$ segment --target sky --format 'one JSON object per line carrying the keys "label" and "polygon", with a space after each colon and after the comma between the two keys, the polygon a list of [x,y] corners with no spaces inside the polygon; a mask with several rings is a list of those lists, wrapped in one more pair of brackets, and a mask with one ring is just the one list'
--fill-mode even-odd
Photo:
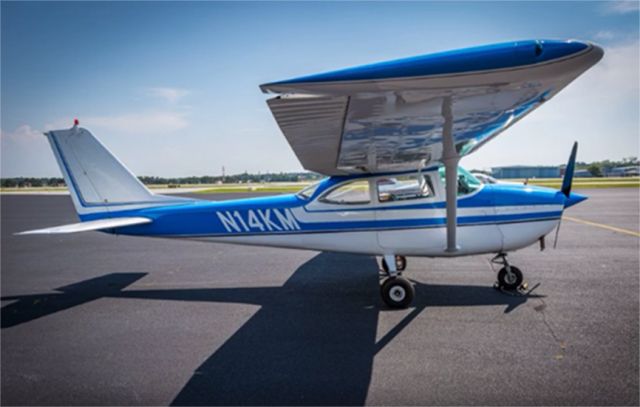
{"label": "sky", "polygon": [[640,156],[639,2],[259,2],[1,2],[0,170],[2,177],[61,175],[42,131],[71,127],[76,117],[137,175],[172,176],[219,175],[224,165],[226,173],[298,171],[303,170],[272,116],[258,87],[263,83],[345,67],[477,45],[525,39],[581,39],[601,44],[606,53],[602,61],[547,103],[462,161],[463,167],[483,169],[506,165],[556,165],[566,162],[574,139],[580,142],[579,162]]}

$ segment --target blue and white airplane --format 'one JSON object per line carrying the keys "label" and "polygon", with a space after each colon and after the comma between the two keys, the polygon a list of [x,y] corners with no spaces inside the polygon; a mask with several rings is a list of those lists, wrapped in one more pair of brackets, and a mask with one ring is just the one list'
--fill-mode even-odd
{"label": "blue and white airplane", "polygon": [[278,95],[266,101],[285,136],[304,168],[329,176],[296,194],[216,202],[153,194],[87,130],[79,127],[45,132],[69,189],[80,223],[30,231],[23,234],[99,231],[124,235],[190,239],[204,241],[380,255],[387,276],[381,287],[383,301],[391,307],[409,307],[415,293],[412,284],[400,275],[406,266],[406,256],[449,257],[495,252],[494,260],[504,266],[498,273],[498,284],[506,289],[517,289],[524,280],[521,271],[507,262],[506,253],[537,243],[559,225],[564,209],[587,198],[571,192],[577,145],[573,147],[561,190],[512,184],[484,185],[458,165],[460,158],[473,152],[544,103],[601,59],[604,50],[590,43],[575,41],[529,40],[464,49],[356,67],[260,85],[263,92]]}

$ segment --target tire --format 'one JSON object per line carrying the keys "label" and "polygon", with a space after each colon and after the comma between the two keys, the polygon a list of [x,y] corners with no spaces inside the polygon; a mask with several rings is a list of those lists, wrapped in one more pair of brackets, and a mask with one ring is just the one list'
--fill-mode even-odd
{"label": "tire", "polygon": [[498,283],[501,288],[512,291],[518,289],[522,285],[523,281],[523,274],[519,268],[510,265],[511,273],[512,274],[508,274],[505,266],[499,271],[498,276]]}
{"label": "tire", "polygon": [[415,291],[413,285],[407,280],[401,277],[393,277],[385,280],[381,287],[381,295],[384,302],[391,308],[407,308],[412,302],[415,295]]}

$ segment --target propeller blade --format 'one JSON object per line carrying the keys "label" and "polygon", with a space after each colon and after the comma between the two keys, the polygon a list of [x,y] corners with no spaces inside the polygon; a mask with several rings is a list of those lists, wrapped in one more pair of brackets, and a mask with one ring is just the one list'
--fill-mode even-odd
{"label": "propeller blade", "polygon": [[[571,195],[572,182],[574,175],[576,158],[577,154],[578,142],[576,141],[573,146],[570,155],[565,171],[564,177],[562,182],[561,191],[566,197],[564,207],[566,208],[587,199],[584,196],[576,194]],[[562,216],[557,225],[553,247],[556,249],[562,220]]]}
{"label": "propeller blade", "polygon": [[574,144],[566,167],[561,189],[561,192],[568,198],[571,192],[572,182],[574,174],[576,157],[577,153],[578,143],[577,140]]}

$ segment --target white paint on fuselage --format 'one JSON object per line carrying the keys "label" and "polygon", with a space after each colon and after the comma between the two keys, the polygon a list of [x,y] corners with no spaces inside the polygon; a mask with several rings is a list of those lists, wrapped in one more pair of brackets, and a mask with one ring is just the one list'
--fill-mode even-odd
{"label": "white paint on fuselage", "polygon": [[[389,254],[434,257],[449,257],[518,250],[534,243],[557,227],[558,219],[545,219],[506,223],[478,223],[458,226],[457,237],[458,251],[452,253],[446,252],[446,229],[444,224],[425,227],[383,229],[382,224],[361,231],[345,229],[309,231],[299,227],[288,228],[286,224],[278,221],[278,217],[273,215],[277,210],[272,210],[272,217],[281,230],[274,229],[275,233],[254,233],[244,234],[235,232],[261,232],[250,227],[248,218],[243,221],[248,226],[242,226],[242,219],[231,210],[218,215],[230,233],[224,236],[205,236],[194,239],[204,241],[240,244],[379,255]],[[379,221],[395,221],[446,218],[446,210],[441,207],[408,209],[404,207],[443,202],[444,186],[437,171],[425,172],[429,177],[434,190],[433,196],[421,199],[392,202],[378,202],[375,191],[377,176],[370,177],[371,203],[358,205],[327,204],[315,199],[303,206],[281,210],[283,215],[295,219],[301,224],[317,224],[353,222],[371,222],[373,226]],[[458,219],[468,217],[491,217],[497,215],[539,214],[562,211],[562,205],[556,203],[547,205],[527,205],[458,207]],[[478,190],[458,200],[468,199],[479,192]],[[261,219],[259,212],[255,219]]]}
{"label": "white paint on fuselage", "polygon": [[[304,233],[261,235],[241,235],[197,238],[193,240],[222,243],[265,246],[300,249],[378,255],[389,253],[408,256],[441,257],[451,257],[516,250],[529,246],[550,232],[557,226],[558,220],[546,220],[542,221],[513,223],[498,225],[493,224],[485,225],[462,226],[457,229],[459,251],[451,253],[445,252],[446,238],[446,228],[440,227],[377,231],[312,233]],[[386,242],[396,242],[383,247],[378,243],[381,235]]]}

